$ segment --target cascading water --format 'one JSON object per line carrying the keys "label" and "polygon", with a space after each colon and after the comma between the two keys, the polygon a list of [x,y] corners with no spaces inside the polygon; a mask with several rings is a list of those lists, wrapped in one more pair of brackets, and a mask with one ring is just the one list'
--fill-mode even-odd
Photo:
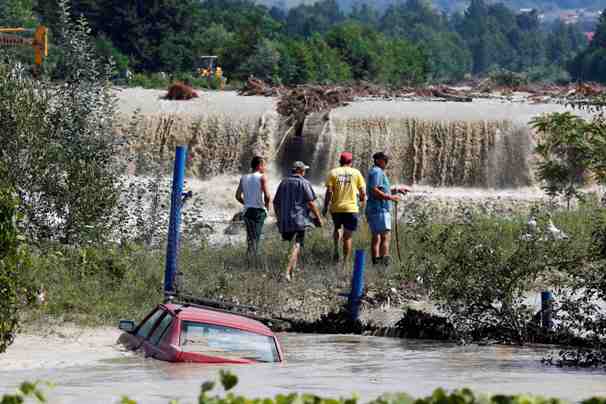
{"label": "cascading water", "polygon": [[[397,102],[356,102],[347,107],[328,112],[309,115],[301,126],[292,128],[288,119],[278,116],[273,103],[252,97],[234,97],[233,103],[200,111],[193,104],[175,107],[176,111],[166,111],[162,114],[144,114],[138,128],[140,145],[161,144],[167,151],[180,142],[189,145],[190,155],[188,170],[193,177],[207,179],[222,174],[236,174],[247,171],[250,158],[256,154],[267,156],[282,175],[286,173],[293,161],[303,160],[313,168],[309,175],[314,182],[321,182],[327,171],[337,163],[339,151],[347,150],[353,152],[356,166],[365,172],[370,168],[372,154],[377,151],[387,151],[392,157],[389,169],[392,180],[412,184],[435,186],[458,186],[496,189],[524,187],[533,184],[533,138],[528,121],[540,113],[561,110],[559,105],[505,104],[481,102],[465,103]],[[236,103],[246,106],[246,111],[236,113]]]}

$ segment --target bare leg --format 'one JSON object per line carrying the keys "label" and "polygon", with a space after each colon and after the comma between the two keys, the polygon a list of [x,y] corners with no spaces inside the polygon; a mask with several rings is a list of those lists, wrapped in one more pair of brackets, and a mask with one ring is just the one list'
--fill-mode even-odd
{"label": "bare leg", "polygon": [[300,252],[300,244],[299,242],[295,242],[292,248],[286,273],[287,280],[291,280],[295,268],[296,268]]}
{"label": "bare leg", "polygon": [[343,259],[347,261],[351,258],[351,252],[353,244],[353,237],[352,233],[348,230],[343,229]]}
{"label": "bare leg", "polygon": [[380,251],[380,256],[382,257],[391,255],[390,254],[390,245],[391,235],[390,231],[385,231],[385,232],[381,234]]}
{"label": "bare leg", "polygon": [[371,253],[373,258],[381,257],[380,256],[381,235],[379,234],[374,234],[372,235],[371,246]]}
{"label": "bare leg", "polygon": [[353,245],[353,239],[352,234],[349,230],[343,229],[343,271],[348,272],[349,267],[351,264],[351,252]]}
{"label": "bare leg", "polygon": [[335,229],[333,233],[333,261],[338,262],[339,258],[339,246],[341,239],[341,234],[340,229],[336,228]]}

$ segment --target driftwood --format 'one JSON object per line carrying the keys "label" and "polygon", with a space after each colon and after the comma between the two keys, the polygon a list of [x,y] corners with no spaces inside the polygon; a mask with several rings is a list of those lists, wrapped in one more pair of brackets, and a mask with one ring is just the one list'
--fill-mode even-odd
{"label": "driftwood", "polygon": [[312,113],[326,112],[339,107],[345,106],[356,99],[364,98],[373,99],[428,99],[455,102],[472,102],[475,97],[488,98],[496,96],[512,95],[516,92],[527,93],[527,99],[531,102],[546,102],[565,99],[594,97],[601,94],[606,94],[606,87],[591,83],[573,84],[565,86],[529,84],[513,87],[498,86],[490,79],[479,80],[467,83],[466,87],[456,88],[444,85],[417,87],[410,87],[388,88],[366,82],[360,82],[346,87],[330,85],[301,85],[294,87],[277,87],[250,76],[244,88],[239,91],[239,95],[250,95],[274,97],[278,97],[277,110],[283,116],[288,117],[292,129],[299,132],[307,116]]}
{"label": "driftwood", "polygon": [[354,99],[351,88],[323,86],[303,85],[305,86],[299,86],[284,92],[279,97],[277,108],[278,112],[284,116],[289,116],[308,115],[312,113],[328,111],[338,107],[346,105]]}
{"label": "driftwood", "polygon": [[239,95],[246,96],[261,96],[272,97],[278,95],[280,88],[271,85],[263,81],[251,76],[247,81],[244,87],[238,91]]}

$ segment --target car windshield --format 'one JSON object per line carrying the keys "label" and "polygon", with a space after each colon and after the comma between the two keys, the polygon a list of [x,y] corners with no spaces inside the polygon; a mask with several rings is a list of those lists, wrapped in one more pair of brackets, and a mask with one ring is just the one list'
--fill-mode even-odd
{"label": "car windshield", "polygon": [[258,334],[224,326],[185,321],[182,326],[180,341],[183,352],[193,352],[211,356],[216,356],[233,359],[248,359],[263,362],[277,362],[279,358],[275,342],[273,337]]}

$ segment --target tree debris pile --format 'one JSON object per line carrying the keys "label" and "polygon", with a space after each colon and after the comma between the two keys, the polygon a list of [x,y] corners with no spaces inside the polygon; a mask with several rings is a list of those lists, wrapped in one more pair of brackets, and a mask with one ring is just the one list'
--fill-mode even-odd
{"label": "tree debris pile", "polygon": [[299,86],[282,93],[279,98],[277,109],[280,114],[284,116],[291,116],[308,115],[312,113],[328,111],[335,108],[346,105],[354,100],[354,90],[351,88],[324,86],[306,85],[304,86]]}
{"label": "tree debris pile", "polygon": [[165,99],[170,100],[190,100],[194,98],[198,98],[198,94],[197,94],[192,87],[182,82],[176,82],[171,85],[168,89]]}
{"label": "tree debris pile", "polygon": [[273,86],[261,80],[251,76],[247,81],[242,89],[238,90],[238,94],[242,96],[264,96],[269,97],[278,96],[282,87]]}

